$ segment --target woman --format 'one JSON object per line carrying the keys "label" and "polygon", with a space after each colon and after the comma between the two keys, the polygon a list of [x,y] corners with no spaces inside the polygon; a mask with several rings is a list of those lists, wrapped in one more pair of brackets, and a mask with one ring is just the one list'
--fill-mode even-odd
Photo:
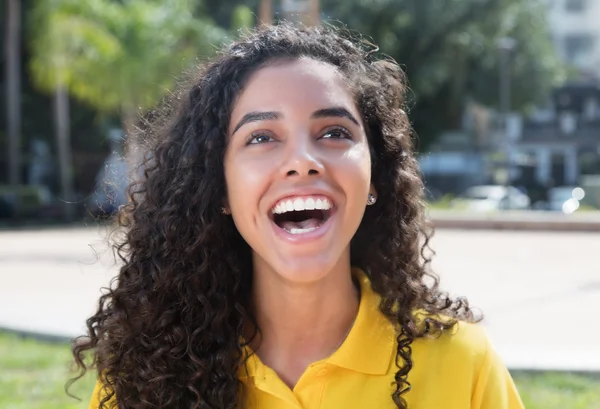
{"label": "woman", "polygon": [[424,216],[423,187],[411,145],[409,121],[403,108],[405,81],[396,62],[376,59],[373,47],[331,28],[306,28],[285,24],[260,30],[226,48],[173,98],[173,105],[151,124],[145,136],[151,144],[144,179],[131,188],[133,202],[127,210],[127,237],[119,249],[124,264],[113,289],[101,298],[98,312],[88,320],[89,336],[74,346],[75,359],[85,372],[84,353],[92,349],[99,380],[89,408],[261,408],[522,408],[513,383],[464,300],[454,300],[438,290],[437,279],[427,268],[428,233]]}

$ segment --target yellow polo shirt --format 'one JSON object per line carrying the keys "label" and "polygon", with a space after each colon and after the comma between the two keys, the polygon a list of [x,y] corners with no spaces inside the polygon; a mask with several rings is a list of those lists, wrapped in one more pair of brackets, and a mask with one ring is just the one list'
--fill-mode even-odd
{"label": "yellow polo shirt", "polygon": [[[360,281],[361,297],[357,319],[347,338],[339,349],[329,357],[310,365],[291,391],[272,369],[264,365],[255,354],[247,360],[246,370],[240,371],[239,377],[244,386],[244,398],[249,409],[363,409],[367,408],[388,409],[396,408],[391,396],[395,389],[393,382],[397,369],[395,362],[397,344],[394,327],[378,310],[379,297],[371,288],[369,280],[363,272],[355,271]],[[408,379],[412,386],[412,390],[403,395],[409,408],[424,409],[522,409],[523,405],[508,371],[492,347],[482,328],[477,325],[460,322],[452,334],[447,333],[437,338],[415,340],[412,345],[413,368],[410,372]],[[97,409],[99,405],[97,397],[100,385],[96,386],[89,409]]]}

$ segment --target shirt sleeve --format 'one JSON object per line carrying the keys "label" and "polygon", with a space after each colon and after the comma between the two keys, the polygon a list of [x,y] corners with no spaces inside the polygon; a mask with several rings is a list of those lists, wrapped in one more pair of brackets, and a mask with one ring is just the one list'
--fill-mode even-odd
{"label": "shirt sleeve", "polygon": [[477,380],[472,399],[471,409],[525,409],[513,380],[506,366],[486,337],[486,350],[479,373],[477,375]]}

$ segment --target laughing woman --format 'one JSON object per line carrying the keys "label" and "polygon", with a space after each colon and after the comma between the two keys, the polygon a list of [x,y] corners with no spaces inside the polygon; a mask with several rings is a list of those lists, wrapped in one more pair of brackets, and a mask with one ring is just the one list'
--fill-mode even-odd
{"label": "laughing woman", "polygon": [[101,298],[98,311],[88,321],[89,334],[74,345],[75,358],[83,371],[87,369],[82,357],[92,350],[99,379],[89,408],[181,409],[196,408],[325,408],[511,409],[523,407],[510,376],[465,301],[452,299],[438,289],[436,277],[428,271],[426,252],[429,234],[424,216],[423,187],[412,148],[409,121],[403,109],[405,82],[397,63],[376,58],[373,47],[331,28],[304,28],[286,24],[260,30],[226,48],[178,93],[167,111],[151,125],[144,138],[151,142],[144,180],[132,186],[133,203],[126,209],[127,237],[119,247],[124,263],[114,287]]}

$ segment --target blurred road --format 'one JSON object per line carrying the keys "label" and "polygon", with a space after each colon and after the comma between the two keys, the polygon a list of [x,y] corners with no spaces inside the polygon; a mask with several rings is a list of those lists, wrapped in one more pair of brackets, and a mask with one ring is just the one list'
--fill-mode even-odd
{"label": "blurred road", "polygon": [[437,228],[452,229],[513,230],[557,232],[589,232],[600,233],[600,211],[591,211],[579,212],[568,215],[557,212],[533,211],[508,211],[485,213],[445,210],[431,210],[428,215]]}
{"label": "blurred road", "polygon": [[[517,231],[461,230],[438,230],[432,244],[437,254],[432,266],[442,278],[442,286],[453,294],[469,296],[471,304],[483,310],[486,317],[484,324],[495,346],[511,368],[536,369],[600,370],[600,265],[596,259],[600,249],[600,233],[552,233]],[[106,242],[108,231],[104,226],[95,228],[9,232],[0,232],[0,327],[63,336],[79,335],[83,332],[85,319],[94,311],[101,287],[107,284],[116,271],[115,264]]]}
{"label": "blurred road", "polygon": [[495,346],[511,368],[540,369],[600,370],[600,325],[598,319],[600,312],[600,264],[597,257],[600,252],[600,233],[452,230],[438,230],[433,246],[438,254],[431,265],[441,277],[442,286],[454,295],[465,295],[473,305],[481,309],[485,316],[484,324]]}

